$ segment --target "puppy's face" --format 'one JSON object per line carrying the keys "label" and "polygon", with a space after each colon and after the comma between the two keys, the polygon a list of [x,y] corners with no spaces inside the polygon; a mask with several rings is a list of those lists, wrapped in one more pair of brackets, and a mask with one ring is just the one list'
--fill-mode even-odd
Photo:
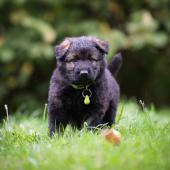
{"label": "puppy's face", "polygon": [[105,67],[105,63],[104,56],[108,51],[108,44],[105,42],[93,37],[79,37],[77,38],[69,38],[64,41],[58,46],[56,48],[56,54],[58,67],[62,74],[65,79],[71,84],[83,85],[87,85],[92,83],[96,81],[95,80],[101,76]]}

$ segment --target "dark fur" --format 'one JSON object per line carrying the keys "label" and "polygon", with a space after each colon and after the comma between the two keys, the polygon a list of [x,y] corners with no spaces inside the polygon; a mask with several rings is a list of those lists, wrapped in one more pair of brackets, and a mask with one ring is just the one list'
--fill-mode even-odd
{"label": "dark fur", "polygon": [[121,53],[117,53],[115,56],[113,61],[109,63],[108,68],[110,72],[111,72],[113,76],[116,76],[122,64],[122,57]]}
{"label": "dark fur", "polygon": [[[51,78],[49,93],[48,103],[49,115],[49,124],[50,136],[56,131],[58,132],[64,129],[67,124],[71,124],[75,127],[80,128],[82,127],[84,122],[88,123],[89,127],[95,127],[100,124],[105,124],[112,125],[115,120],[117,106],[119,99],[119,87],[115,79],[111,74],[117,73],[117,69],[113,69],[115,64],[115,68],[119,68],[121,57],[120,55],[120,60],[116,59],[116,61],[112,63],[111,72],[107,69],[105,60],[105,56],[108,52],[108,44],[105,42],[93,37],[79,37],[75,38],[69,38],[62,42],[56,49],[57,66]],[[84,85],[90,84],[89,88],[92,92],[92,95],[90,99],[91,102],[88,106],[83,103],[84,99],[82,96],[82,91],[85,89],[76,89],[71,86],[71,84],[75,84]],[[84,77],[80,74],[80,70],[88,70],[88,76]],[[93,61],[87,57],[93,55],[100,60],[97,61]],[[69,55],[73,56],[74,60],[73,63],[65,61],[69,58]],[[73,69],[67,68],[67,64],[69,65],[70,63],[75,65]],[[96,62],[95,65],[91,63]]]}

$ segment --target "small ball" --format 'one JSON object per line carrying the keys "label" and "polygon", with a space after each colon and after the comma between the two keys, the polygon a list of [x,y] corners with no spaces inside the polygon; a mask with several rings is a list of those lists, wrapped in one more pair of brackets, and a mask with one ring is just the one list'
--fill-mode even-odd
{"label": "small ball", "polygon": [[109,142],[116,145],[119,145],[121,141],[121,136],[120,132],[116,131],[118,130],[112,129],[104,129],[102,133],[103,137]]}

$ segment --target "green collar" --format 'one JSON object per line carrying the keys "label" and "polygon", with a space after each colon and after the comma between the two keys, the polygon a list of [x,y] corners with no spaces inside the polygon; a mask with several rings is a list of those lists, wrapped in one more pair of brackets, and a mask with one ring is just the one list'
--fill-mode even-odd
{"label": "green collar", "polygon": [[79,89],[77,90],[88,88],[90,86],[88,85],[84,86],[86,85],[81,85],[71,84],[71,86],[75,89]]}

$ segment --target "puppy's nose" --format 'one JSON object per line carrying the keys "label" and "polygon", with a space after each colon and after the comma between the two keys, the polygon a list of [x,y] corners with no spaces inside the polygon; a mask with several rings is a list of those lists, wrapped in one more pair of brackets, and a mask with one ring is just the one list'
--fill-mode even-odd
{"label": "puppy's nose", "polygon": [[86,76],[90,73],[86,70],[81,70],[80,73],[81,76]]}

